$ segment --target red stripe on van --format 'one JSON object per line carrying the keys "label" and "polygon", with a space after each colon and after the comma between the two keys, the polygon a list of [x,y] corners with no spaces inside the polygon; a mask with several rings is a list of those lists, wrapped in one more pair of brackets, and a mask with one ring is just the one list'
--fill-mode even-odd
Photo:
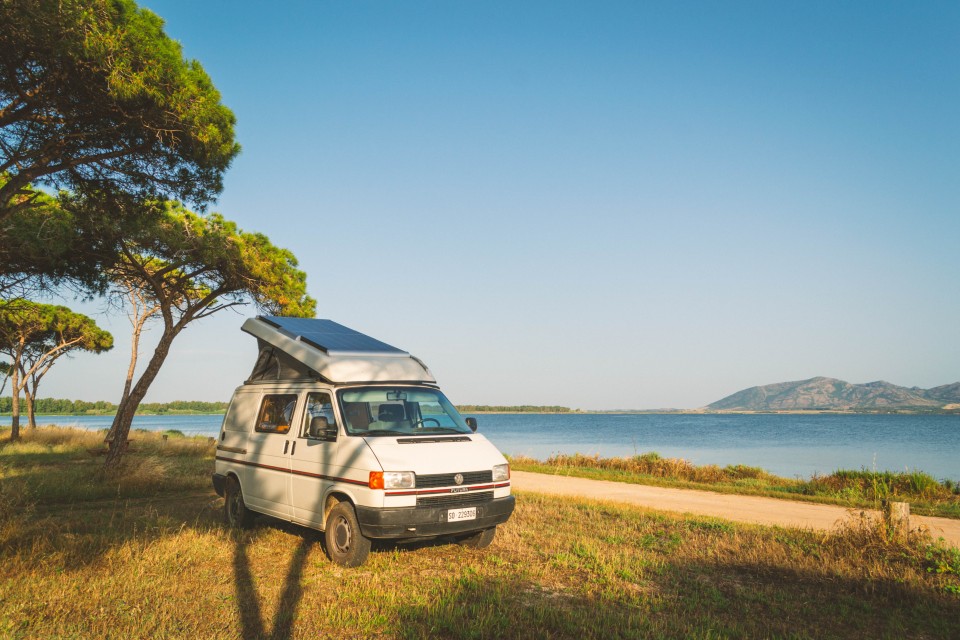
{"label": "red stripe on van", "polygon": [[246,461],[233,459],[220,456],[216,456],[216,460],[238,464],[289,473],[296,475],[347,483],[362,486],[368,486],[368,482],[341,477],[331,476],[298,470],[294,470]]}

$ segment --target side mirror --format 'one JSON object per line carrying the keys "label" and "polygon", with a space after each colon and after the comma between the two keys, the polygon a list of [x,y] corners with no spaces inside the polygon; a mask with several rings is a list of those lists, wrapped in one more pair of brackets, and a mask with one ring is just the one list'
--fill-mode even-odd
{"label": "side mirror", "polygon": [[311,437],[327,439],[336,439],[337,433],[337,428],[336,424],[330,425],[326,417],[320,416],[311,418],[307,434]]}
{"label": "side mirror", "polygon": [[478,426],[476,418],[470,417],[466,417],[465,421],[467,425],[473,433],[477,431]]}

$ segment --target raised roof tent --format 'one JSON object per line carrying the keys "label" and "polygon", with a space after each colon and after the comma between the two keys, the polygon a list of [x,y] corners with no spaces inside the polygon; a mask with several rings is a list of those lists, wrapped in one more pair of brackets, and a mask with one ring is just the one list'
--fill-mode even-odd
{"label": "raised roof tent", "polygon": [[334,383],[365,382],[435,382],[434,377],[424,363],[407,352],[330,320],[272,316],[259,316],[245,321],[242,330],[256,337],[260,346],[260,355],[248,382],[310,377],[311,371],[323,379]]}

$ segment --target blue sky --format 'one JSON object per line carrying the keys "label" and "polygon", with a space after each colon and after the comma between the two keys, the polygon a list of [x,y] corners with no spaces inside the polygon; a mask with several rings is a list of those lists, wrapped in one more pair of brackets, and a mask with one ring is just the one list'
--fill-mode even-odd
{"label": "blue sky", "polygon": [[[960,380],[960,37],[960,4],[953,2],[399,2],[182,2],[152,0],[142,3],[166,19],[168,34],[205,67],[236,116],[242,152],[214,209],[295,252],[305,270],[318,313],[410,351],[428,363],[455,403],[557,404],[590,409],[699,407],[745,387],[818,375],[926,387]],[[182,334],[147,400],[226,399],[252,367],[255,341],[238,330],[248,311],[206,320]],[[118,336],[114,353],[57,364],[40,395],[117,400],[128,355],[126,318],[96,316]]]}

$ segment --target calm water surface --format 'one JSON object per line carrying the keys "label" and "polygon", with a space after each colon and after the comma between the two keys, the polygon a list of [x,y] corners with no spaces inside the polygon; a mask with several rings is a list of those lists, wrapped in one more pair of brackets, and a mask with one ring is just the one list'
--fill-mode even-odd
{"label": "calm water surface", "polygon": [[[625,456],[654,451],[664,456],[685,458],[696,464],[742,464],[757,466],[785,477],[808,477],[815,473],[827,474],[837,469],[922,470],[938,478],[960,479],[960,416],[848,415],[691,415],[505,414],[477,416],[481,432],[505,453],[543,459],[557,453],[598,454],[602,456]],[[175,428],[189,435],[217,435],[222,421],[222,415],[195,416],[138,416],[132,427],[158,431]],[[40,424],[63,424],[95,429],[109,428],[111,416],[37,416]]]}

